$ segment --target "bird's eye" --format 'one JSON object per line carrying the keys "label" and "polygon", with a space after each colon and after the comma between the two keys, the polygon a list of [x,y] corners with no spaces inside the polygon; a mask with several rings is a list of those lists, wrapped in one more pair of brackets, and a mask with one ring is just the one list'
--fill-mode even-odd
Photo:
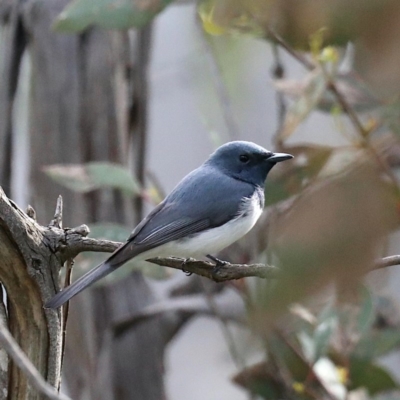
{"label": "bird's eye", "polygon": [[241,155],[239,158],[242,163],[247,163],[249,160],[250,159],[248,155]]}

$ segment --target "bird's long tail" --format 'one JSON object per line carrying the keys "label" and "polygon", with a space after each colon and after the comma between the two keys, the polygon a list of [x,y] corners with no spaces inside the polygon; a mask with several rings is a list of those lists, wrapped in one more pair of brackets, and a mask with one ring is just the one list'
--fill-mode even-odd
{"label": "bird's long tail", "polygon": [[122,265],[137,254],[137,252],[131,248],[129,241],[113,253],[106,261],[89,271],[68,287],[58,293],[45,304],[45,308],[58,308],[66,302],[89,286],[106,276]]}
{"label": "bird's long tail", "polygon": [[102,278],[109,274],[116,269],[106,261],[99,265],[82,276],[72,284],[63,290],[58,293],[49,301],[45,304],[45,308],[58,308],[73,297],[82,291],[87,287]]}

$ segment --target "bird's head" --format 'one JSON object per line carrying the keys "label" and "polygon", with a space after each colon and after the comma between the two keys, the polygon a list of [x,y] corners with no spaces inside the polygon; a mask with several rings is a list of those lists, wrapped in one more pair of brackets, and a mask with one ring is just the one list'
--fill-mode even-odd
{"label": "bird's head", "polygon": [[293,158],[293,155],[282,153],[274,153],[265,149],[262,147],[251,142],[241,141],[234,141],[225,144],[218,148],[209,158],[205,163],[216,168],[228,175],[233,177],[255,185],[263,186],[268,173],[276,163]]}

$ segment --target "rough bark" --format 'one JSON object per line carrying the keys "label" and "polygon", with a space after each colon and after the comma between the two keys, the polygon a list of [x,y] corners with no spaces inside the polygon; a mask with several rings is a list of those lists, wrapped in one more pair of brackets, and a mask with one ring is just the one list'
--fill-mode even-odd
{"label": "rough bark", "polygon": [[[6,400],[8,396],[8,381],[9,377],[8,372],[8,368],[9,360],[7,352],[2,348],[0,346],[0,400]],[[0,292],[1,299],[0,304],[0,319],[3,324],[8,327],[8,323],[7,312],[5,305],[2,299],[4,294],[2,289]]]}
{"label": "rough bark", "polygon": [[[43,298],[49,298],[54,292],[57,285],[54,280],[54,273],[60,269],[63,261],[57,254],[51,243],[56,244],[51,229],[44,229],[20,210],[15,204],[8,200],[0,188],[0,279],[7,292],[9,329],[23,350],[39,371],[53,386],[58,387],[60,383],[61,358],[60,313],[53,310],[43,310]],[[8,393],[9,399],[39,399],[44,398],[28,385],[26,376],[11,363]]]}

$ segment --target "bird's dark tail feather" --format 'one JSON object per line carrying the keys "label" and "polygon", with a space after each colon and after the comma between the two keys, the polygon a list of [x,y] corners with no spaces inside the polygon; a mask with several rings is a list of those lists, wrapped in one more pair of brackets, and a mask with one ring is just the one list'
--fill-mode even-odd
{"label": "bird's dark tail feather", "polygon": [[58,308],[73,297],[82,291],[87,287],[102,278],[109,274],[115,270],[116,266],[110,264],[108,260],[103,263],[99,265],[85,274],[68,287],[58,293],[49,301],[45,304],[45,308]]}
{"label": "bird's dark tail feather", "polygon": [[58,308],[66,302],[89,286],[112,272],[133,257],[141,252],[139,247],[133,245],[128,241],[114,252],[106,261],[89,271],[69,286],[55,295],[52,299],[45,304],[45,308]]}

